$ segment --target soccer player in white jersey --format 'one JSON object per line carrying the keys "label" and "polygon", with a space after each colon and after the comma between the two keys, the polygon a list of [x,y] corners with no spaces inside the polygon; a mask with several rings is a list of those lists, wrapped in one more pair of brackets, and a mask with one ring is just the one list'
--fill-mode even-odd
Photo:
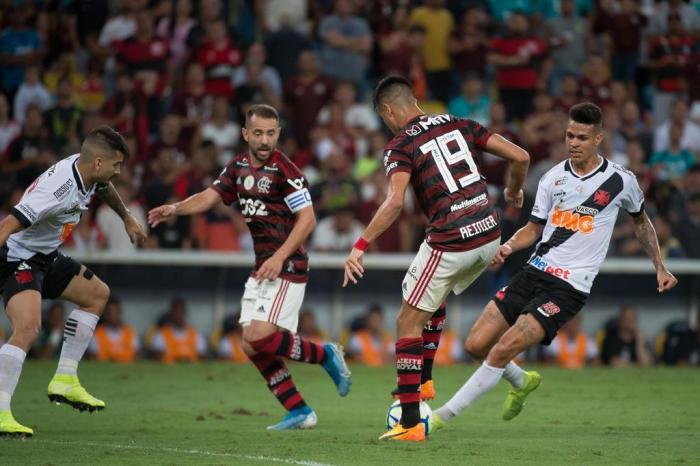
{"label": "soccer player in white jersey", "polygon": [[[619,209],[623,209],[634,218],[636,236],[655,266],[659,293],[670,290],[677,284],[677,280],[663,264],[655,231],[644,209],[644,198],[634,174],[598,154],[598,147],[603,138],[601,110],[591,102],[572,106],[565,138],[570,158],[549,170],[540,180],[530,221],[501,246],[492,263],[501,264],[513,252],[527,248],[541,238],[527,264],[486,306],[482,314],[472,328],[466,342],[467,351],[483,363],[449,401],[434,411],[437,429],[495,386],[503,376],[509,362],[519,353],[538,344],[549,345],[561,327],[582,309],[600,266],[605,257]],[[517,374],[508,374],[513,387],[506,399],[502,418],[509,421],[520,413],[526,396],[539,386],[541,379],[538,373],[521,371]]]}
{"label": "soccer player in white jersey", "polygon": [[12,328],[12,334],[7,343],[0,347],[0,436],[32,436],[34,430],[18,423],[11,413],[10,404],[26,354],[36,339],[41,325],[41,298],[69,300],[78,306],[68,317],[64,330],[63,344],[56,372],[48,387],[48,396],[51,401],[70,405],[76,409],[93,411],[104,409],[105,403],[89,394],[80,384],[77,374],[77,367],[92,337],[97,322],[109,297],[109,288],[93,272],[57,250],[77,224],[95,194],[117,212],[124,222],[126,232],[134,243],[146,238],[143,228],[126,208],[109,180],[120,173],[121,164],[129,155],[127,146],[121,135],[109,127],[99,127],[91,132],[82,144],[80,152],[58,162],[37,178],[26,190],[20,201],[0,224],[0,290]]}

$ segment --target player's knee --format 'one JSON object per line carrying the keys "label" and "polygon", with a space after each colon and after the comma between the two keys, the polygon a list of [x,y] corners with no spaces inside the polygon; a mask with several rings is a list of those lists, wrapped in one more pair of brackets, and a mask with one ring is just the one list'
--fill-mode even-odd
{"label": "player's knee", "polygon": [[488,349],[486,345],[481,341],[477,338],[469,336],[465,342],[465,350],[472,358],[481,360],[485,358],[488,353]]}
{"label": "player's knee", "polygon": [[40,331],[41,325],[39,321],[29,321],[16,326],[14,327],[12,338],[14,343],[26,351],[31,347],[38,338]]}

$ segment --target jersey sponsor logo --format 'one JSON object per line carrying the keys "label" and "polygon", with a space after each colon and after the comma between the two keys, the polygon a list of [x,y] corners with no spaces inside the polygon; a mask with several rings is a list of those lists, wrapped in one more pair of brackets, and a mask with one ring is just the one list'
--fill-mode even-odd
{"label": "jersey sponsor logo", "polygon": [[290,358],[294,360],[300,360],[301,358],[301,339],[293,334],[292,335],[292,348],[290,354]]}
{"label": "jersey sponsor logo", "polygon": [[258,191],[265,194],[269,194],[270,187],[272,183],[270,178],[266,176],[264,176],[259,179],[257,183],[257,187]]}
{"label": "jersey sponsor logo", "polygon": [[[571,274],[570,270],[564,268],[558,267],[553,267],[548,264],[541,256],[537,255],[530,259],[529,264],[540,270],[556,277],[568,280]],[[506,289],[504,287],[503,291]]]}
{"label": "jersey sponsor logo", "polygon": [[242,215],[247,216],[269,216],[265,203],[258,199],[254,199],[240,198],[239,201]]}
{"label": "jersey sponsor logo", "polygon": [[493,215],[489,215],[489,216],[483,219],[468,225],[464,227],[460,227],[459,231],[463,239],[466,239],[471,237],[485,232],[494,228],[498,226],[498,222],[496,220]]}
{"label": "jersey sponsor logo", "polygon": [[586,215],[589,215],[594,216],[598,214],[600,210],[591,207],[585,206],[577,206],[575,210],[579,213]]}
{"label": "jersey sponsor logo", "polygon": [[421,131],[421,127],[417,125],[413,125],[413,126],[405,131],[408,136],[416,136],[420,134],[422,130]]}
{"label": "jersey sponsor logo", "polygon": [[55,172],[57,167],[57,164],[52,165],[47,171],[47,177],[48,177],[52,176]]}
{"label": "jersey sponsor logo", "polygon": [[610,193],[607,191],[600,189],[595,192],[595,193],[593,197],[593,201],[598,205],[602,207],[603,207],[609,204],[610,200]]}
{"label": "jersey sponsor logo", "polygon": [[398,358],[396,364],[397,370],[422,370],[422,359],[402,357],[403,358]]}
{"label": "jersey sponsor logo", "polygon": [[487,204],[488,202],[486,193],[483,193],[473,198],[464,200],[458,203],[454,204],[450,207],[450,211],[453,212],[470,207],[478,204],[479,205]]}
{"label": "jersey sponsor logo", "polygon": [[279,168],[276,163],[274,163],[270,166],[264,166],[263,169],[265,171],[270,171],[274,172],[279,171]]}
{"label": "jersey sponsor logo", "polygon": [[545,303],[540,306],[537,308],[538,312],[539,312],[546,317],[550,317],[560,312],[560,308],[557,305],[550,301],[550,302]]}
{"label": "jersey sponsor logo", "polygon": [[35,221],[37,216],[36,212],[29,206],[28,206],[24,204],[18,204],[17,207],[21,212],[28,216],[30,220]]}
{"label": "jersey sponsor logo", "polygon": [[244,180],[243,184],[244,188],[248,191],[252,189],[255,183],[255,179],[252,175],[248,175]]}
{"label": "jersey sponsor logo", "polygon": [[294,188],[297,190],[301,190],[304,186],[304,179],[305,178],[301,177],[300,178],[292,179],[287,179],[287,183],[288,183]]}
{"label": "jersey sponsor logo", "polygon": [[[431,342],[427,344],[426,344],[423,346],[424,350],[436,350],[437,348],[435,344],[436,343]],[[430,329],[425,329],[428,330]]]}
{"label": "jersey sponsor logo", "polygon": [[55,192],[54,190],[53,196],[58,200],[59,200],[67,193],[68,193],[73,186],[73,181],[72,179],[68,179],[65,183],[60,186]]}
{"label": "jersey sponsor logo", "polygon": [[594,218],[590,215],[582,215],[576,212],[565,211],[555,208],[553,214],[552,212],[551,221],[552,225],[570,230],[576,232],[580,232],[584,234],[588,234],[593,231],[594,225]]}
{"label": "jersey sponsor logo", "polygon": [[267,383],[271,386],[278,384],[283,381],[287,378],[289,377],[289,373],[288,369],[284,368],[279,370],[272,375]]}
{"label": "jersey sponsor logo", "polygon": [[558,191],[553,192],[552,197],[560,197],[565,195],[566,193],[566,192],[562,190],[558,190]]}
{"label": "jersey sponsor logo", "polygon": [[555,178],[554,185],[555,186],[560,186],[564,185],[568,181],[568,177],[566,176],[562,176]]}
{"label": "jersey sponsor logo", "polygon": [[389,174],[391,170],[395,169],[398,165],[398,163],[399,162],[395,161],[390,164],[386,166],[386,175],[388,175]]}
{"label": "jersey sponsor logo", "polygon": [[423,130],[427,130],[432,126],[447,123],[451,120],[451,116],[447,114],[442,114],[440,115],[436,115],[428,117],[424,120],[419,121],[418,123]]}
{"label": "jersey sponsor logo", "polygon": [[59,236],[59,240],[62,242],[66,240],[71,234],[77,224],[75,223],[67,223],[62,226],[62,228],[61,232]]}

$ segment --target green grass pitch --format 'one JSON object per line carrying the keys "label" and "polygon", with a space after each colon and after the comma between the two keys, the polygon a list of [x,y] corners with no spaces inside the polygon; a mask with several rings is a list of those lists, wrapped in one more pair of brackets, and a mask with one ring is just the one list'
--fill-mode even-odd
{"label": "green grass pitch", "polygon": [[[107,410],[94,414],[80,413],[67,406],[49,404],[45,391],[56,363],[52,362],[27,362],[13,401],[14,417],[35,429],[35,438],[24,440],[8,439],[0,441],[0,464],[245,464],[364,465],[401,464],[414,466],[433,464],[663,464],[700,462],[700,369],[589,369],[575,372],[542,367],[543,385],[532,395],[521,416],[510,422],[501,421],[501,405],[507,389],[505,382],[423,444],[378,442],[395,377],[391,368],[377,369],[353,366],[353,386],[349,397],[340,399],[325,372],[318,367],[296,364],[291,366],[297,385],[320,418],[315,430],[269,433],[264,428],[280,419],[284,413],[251,366],[218,363],[166,366],[147,362],[124,366],[86,362],[81,365],[80,378],[89,391],[107,402]],[[430,405],[437,408],[473,371],[475,366],[463,365],[435,369],[437,399]]]}

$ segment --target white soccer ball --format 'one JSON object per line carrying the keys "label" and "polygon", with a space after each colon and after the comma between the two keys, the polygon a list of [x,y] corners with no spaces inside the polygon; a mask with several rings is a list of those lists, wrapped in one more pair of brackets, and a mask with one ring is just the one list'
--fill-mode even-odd
{"label": "white soccer ball", "polygon": [[[386,417],[386,425],[387,429],[391,429],[400,421],[402,412],[400,401],[397,400],[392,403],[387,412]],[[419,406],[420,412],[420,420],[424,427],[426,436],[432,431],[432,410],[426,402],[421,401]]]}

